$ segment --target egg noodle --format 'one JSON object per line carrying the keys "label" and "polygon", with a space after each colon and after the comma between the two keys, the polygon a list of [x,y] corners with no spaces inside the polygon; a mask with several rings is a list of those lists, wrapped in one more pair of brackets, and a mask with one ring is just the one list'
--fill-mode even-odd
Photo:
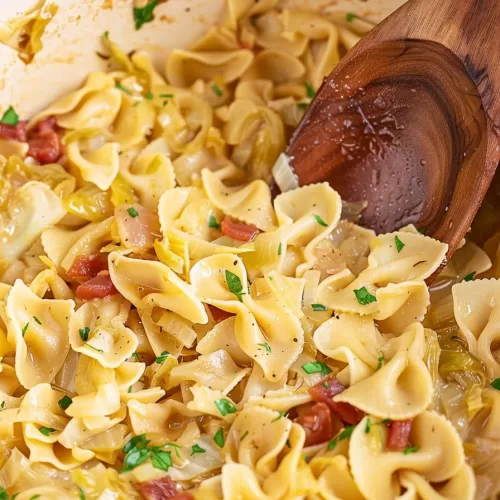
{"label": "egg noodle", "polygon": [[[62,142],[60,158],[53,163],[26,141],[2,135],[0,190],[0,499],[104,499],[288,500],[493,499],[500,490],[500,356],[500,285],[497,279],[496,237],[485,250],[467,241],[442,270],[447,246],[411,226],[380,236],[353,223],[351,209],[327,183],[298,187],[282,151],[324,77],[359,37],[318,14],[277,9],[275,0],[247,1],[229,0],[225,22],[209,32],[189,50],[173,50],[161,77],[144,51],[128,55],[112,42],[112,30],[102,37],[113,71],[90,74],[85,84],[33,118],[27,126],[45,146],[55,130]],[[269,184],[275,175],[284,192],[273,199]],[[13,108],[2,120],[9,127],[19,127]],[[424,281],[441,269],[431,291]]]}

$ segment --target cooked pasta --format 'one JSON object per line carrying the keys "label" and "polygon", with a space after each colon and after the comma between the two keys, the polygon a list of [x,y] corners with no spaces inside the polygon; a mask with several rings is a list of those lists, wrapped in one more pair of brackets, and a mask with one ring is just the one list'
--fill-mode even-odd
{"label": "cooked pasta", "polygon": [[[280,8],[276,0],[228,0],[225,20],[190,48],[174,50],[160,73],[144,51],[126,55],[105,32],[102,42],[114,66],[110,73],[92,73],[82,86],[25,123],[12,108],[0,128],[0,499],[94,499],[289,500],[494,499],[500,492],[500,464],[496,452],[500,444],[500,293],[497,234],[482,248],[468,240],[443,268],[447,246],[409,226],[381,236],[350,221],[363,204],[342,204],[339,194],[326,183],[299,187],[282,151],[322,80],[360,37],[324,15]],[[45,25],[37,18],[41,6],[26,20],[33,36],[24,53],[28,60],[39,50]],[[135,7],[136,27],[149,22],[157,2],[140,1]],[[283,193],[273,197],[269,184],[274,176]],[[21,25],[3,36],[13,45]],[[438,274],[431,289],[425,279]]]}

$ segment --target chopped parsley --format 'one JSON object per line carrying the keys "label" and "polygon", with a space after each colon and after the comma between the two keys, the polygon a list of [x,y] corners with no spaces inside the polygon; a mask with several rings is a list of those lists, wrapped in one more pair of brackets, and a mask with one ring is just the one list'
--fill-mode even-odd
{"label": "chopped parsley", "polygon": [[222,226],[218,223],[216,218],[212,215],[210,215],[208,224],[209,228],[218,229],[222,228],[220,227]]}
{"label": "chopped parsley", "polygon": [[159,94],[159,97],[162,98],[172,98],[174,97],[173,94]]}
{"label": "chopped parsley", "polygon": [[332,371],[325,363],[316,361],[314,362],[309,362],[302,365],[302,369],[303,369],[305,373],[309,374],[320,373],[323,375],[327,375],[331,373]]}
{"label": "chopped parsley", "polygon": [[419,228],[418,231],[420,234],[425,234],[426,230],[425,228]]}
{"label": "chopped parsley", "polygon": [[354,293],[359,304],[363,305],[367,305],[373,302],[376,302],[376,297],[367,291],[366,287],[362,287],[361,289],[355,290],[354,289]]}
{"label": "chopped parsley", "polygon": [[129,386],[127,391],[128,393],[132,393],[132,386],[133,385]]}
{"label": "chopped parsley", "polygon": [[201,447],[197,444],[196,444],[192,446],[192,449],[191,456],[196,455],[194,454],[204,453],[207,451]]}
{"label": "chopped parsley", "polygon": [[395,243],[398,254],[405,246],[405,244],[400,240],[398,236],[395,236]]}
{"label": "chopped parsley", "polygon": [[41,497],[41,495],[40,494],[36,494],[32,496],[31,496],[29,500],[35,500]]}
{"label": "chopped parsley", "polygon": [[158,364],[163,364],[163,363],[167,357],[168,357],[170,353],[167,351],[163,351],[160,356],[156,358],[155,362]]}
{"label": "chopped parsley", "polygon": [[139,356],[137,352],[133,352],[132,355],[132,356],[134,359],[134,360],[138,362],[139,360]]}
{"label": "chopped parsley", "polygon": [[24,337],[26,332],[29,326],[29,322],[23,327],[22,331],[22,335],[24,339]]}
{"label": "chopped parsley", "polygon": [[346,13],[346,21],[350,23],[350,22],[359,17],[355,14],[350,12],[348,13]]}
{"label": "chopped parsley", "polygon": [[315,94],[315,90],[314,89],[309,83],[305,83],[305,85],[307,93],[307,97],[311,99],[314,98]]}
{"label": "chopped parsley", "polygon": [[151,440],[147,440],[145,434],[141,434],[130,439],[125,445],[122,450],[126,455],[123,462],[124,467],[120,470],[123,472],[128,471],[133,469],[147,460],[149,456],[149,451],[148,446]]}
{"label": "chopped parsley", "polygon": [[0,411],[3,411],[7,409],[7,406],[5,401],[1,401],[3,402],[0,405]]}
{"label": "chopped parsley", "polygon": [[215,401],[215,405],[223,417],[229,414],[236,413],[237,409],[230,400],[223,398],[222,398]]}
{"label": "chopped parsley", "polygon": [[114,87],[120,90],[129,95],[132,95],[132,92],[128,89],[122,86],[121,83],[116,83]]}
{"label": "chopped parsley", "polygon": [[354,430],[356,426],[355,425],[351,425],[351,426],[346,427],[339,435],[331,440],[328,445],[328,450],[332,450],[336,445],[341,440],[349,438]]}
{"label": "chopped parsley", "polygon": [[475,272],[471,272],[471,273],[466,276],[465,275],[464,281],[467,282],[473,280],[474,277],[476,273]]}
{"label": "chopped parsley", "polygon": [[169,446],[173,448],[174,448],[175,453],[177,457],[180,457],[179,451],[181,448],[181,446],[175,443],[169,442],[168,442],[163,446]]}
{"label": "chopped parsley", "polygon": [[8,125],[15,126],[19,123],[19,117],[16,112],[12,106],[11,105],[3,115],[0,121],[0,123]]}
{"label": "chopped parsley", "polygon": [[282,242],[280,242],[278,247],[278,251],[277,252],[279,256],[281,255],[282,251]]}
{"label": "chopped parsley", "polygon": [[79,487],[78,486],[79,492],[79,496],[80,500],[86,500],[86,496],[84,491],[83,488]]}
{"label": "chopped parsley", "polygon": [[322,387],[328,388],[330,387],[329,383],[325,381],[322,385],[324,386]]}
{"label": "chopped parsley", "polygon": [[42,427],[40,428],[39,429],[40,433],[41,433],[46,436],[48,436],[52,433],[57,431],[56,430],[52,428]]}
{"label": "chopped parsley", "polygon": [[371,427],[371,422],[370,418],[367,418],[365,426],[365,433],[370,433]]}
{"label": "chopped parsley", "polygon": [[242,300],[242,295],[244,295],[243,288],[240,278],[237,275],[227,270],[225,272],[225,277],[228,287],[229,291],[236,295],[241,302]]}
{"label": "chopped parsley", "polygon": [[500,378],[497,378],[491,382],[491,386],[497,390],[500,390]]}
{"label": "chopped parsley", "polygon": [[378,358],[378,364],[376,370],[379,370],[384,365],[384,361],[385,359],[383,354],[381,354]]}
{"label": "chopped parsley", "polygon": [[381,422],[382,424],[386,424],[391,423],[391,419],[385,418],[387,419],[383,419]]}
{"label": "chopped parsley", "polygon": [[222,428],[219,428],[215,435],[213,439],[216,444],[221,448],[225,447],[224,446],[225,441],[224,440],[224,433]]}
{"label": "chopped parsley", "polygon": [[66,410],[72,403],[72,398],[68,397],[70,396],[65,395],[63,398],[58,401],[58,404],[61,409]]}
{"label": "chopped parsley", "polygon": [[277,421],[278,421],[285,416],[287,412],[285,411],[281,412],[279,412],[279,415],[270,422],[273,423]]}
{"label": "chopped parsley", "polygon": [[173,462],[171,452],[162,450],[161,447],[153,447],[151,450],[151,459],[153,467],[161,470],[168,471],[169,468],[173,466]]}
{"label": "chopped parsley", "polygon": [[153,0],[145,6],[141,8],[134,8],[133,13],[135,24],[135,29],[138,30],[145,24],[152,22],[154,18],[154,10],[158,4],[158,0]]}
{"label": "chopped parsley", "polygon": [[324,227],[328,227],[328,225],[319,215],[315,214],[314,215],[315,220],[316,218],[317,223]]}
{"label": "chopped parsley", "polygon": [[327,307],[321,304],[311,304],[313,311],[327,311],[328,309]]}
{"label": "chopped parsley", "polygon": [[248,436],[249,432],[250,431],[247,431],[241,436],[240,441],[240,442],[245,438]]}
{"label": "chopped parsley", "polygon": [[272,352],[272,350],[269,344],[265,343],[261,343],[256,345],[264,347],[267,352],[270,353]]}
{"label": "chopped parsley", "polygon": [[0,488],[0,500],[8,500],[9,497],[8,496],[7,492],[2,488]]}
{"label": "chopped parsley", "polygon": [[146,98],[144,99],[151,100],[153,99],[153,94],[152,92],[148,92],[144,97]]}
{"label": "chopped parsley", "polygon": [[421,447],[415,446],[411,447],[408,447],[403,450],[403,454],[406,455],[417,452],[420,448]]}
{"label": "chopped parsley", "polygon": [[308,105],[307,103],[303,102],[299,103],[297,103],[297,107],[299,110],[303,110],[307,109]]}
{"label": "chopped parsley", "polygon": [[90,348],[95,351],[101,353],[105,352],[104,351],[93,346],[87,343],[86,342],[85,346]]}
{"label": "chopped parsley", "polygon": [[218,96],[221,97],[223,94],[223,92],[221,88],[215,83],[211,86],[212,91]]}
{"label": "chopped parsley", "polygon": [[83,342],[85,342],[88,340],[90,332],[90,328],[86,327],[85,328],[79,329],[79,331],[80,337]]}
{"label": "chopped parsley", "polygon": [[127,209],[128,214],[132,217],[134,218],[138,216],[139,214],[135,208],[133,207],[131,207]]}
{"label": "chopped parsley", "polygon": [[42,322],[35,316],[33,316],[34,321],[40,325],[42,325]]}

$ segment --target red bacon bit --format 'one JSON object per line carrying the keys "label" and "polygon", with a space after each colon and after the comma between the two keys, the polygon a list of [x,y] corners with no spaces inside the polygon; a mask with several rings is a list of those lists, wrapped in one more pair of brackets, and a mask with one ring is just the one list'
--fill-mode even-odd
{"label": "red bacon bit", "polygon": [[70,268],[67,273],[67,277],[71,279],[87,279],[95,277],[101,272],[108,269],[108,263],[107,254],[103,254],[86,255],[81,255],[77,257]]}
{"label": "red bacon bit", "polygon": [[41,164],[43,165],[57,162],[63,154],[63,148],[61,140],[56,131],[57,127],[56,117],[50,116],[37,123],[32,131],[31,130],[27,141],[30,148],[28,154]]}
{"label": "red bacon bit", "polygon": [[403,450],[409,446],[409,438],[411,431],[413,418],[408,420],[398,421],[392,421],[387,424],[388,428],[387,438],[386,443],[386,447],[391,450],[399,451]]}
{"label": "red bacon bit", "polygon": [[332,420],[330,409],[327,404],[320,402],[311,407],[306,413],[298,418],[297,421],[304,429],[306,434],[305,446],[308,446],[322,443],[331,439],[333,435]]}
{"label": "red bacon bit", "polygon": [[363,418],[365,413],[348,403],[340,402],[334,402],[332,398],[345,390],[345,387],[341,384],[333,377],[328,377],[309,389],[309,393],[314,401],[326,403],[330,409],[344,422],[353,425],[359,423]]}
{"label": "red bacon bit", "polygon": [[87,281],[78,287],[76,291],[76,296],[81,299],[86,301],[98,298],[102,298],[114,295],[118,293],[107,271],[103,271],[93,278]]}
{"label": "red bacon bit", "polygon": [[192,494],[188,492],[178,492],[176,484],[169,475],[162,478],[137,484],[136,487],[141,495],[146,500],[162,500],[166,499],[177,500],[195,500]]}
{"label": "red bacon bit", "polygon": [[27,142],[27,131],[26,127],[27,123],[26,121],[21,121],[16,125],[9,125],[0,123],[0,137],[5,139],[9,139],[22,142]]}
{"label": "red bacon bit", "polygon": [[248,242],[251,241],[255,238],[259,231],[255,226],[239,222],[227,216],[223,220],[221,224],[222,233],[236,240]]}
{"label": "red bacon bit", "polygon": [[211,305],[208,305],[209,308],[215,322],[218,323],[232,316],[235,314],[227,312],[216,307]]}

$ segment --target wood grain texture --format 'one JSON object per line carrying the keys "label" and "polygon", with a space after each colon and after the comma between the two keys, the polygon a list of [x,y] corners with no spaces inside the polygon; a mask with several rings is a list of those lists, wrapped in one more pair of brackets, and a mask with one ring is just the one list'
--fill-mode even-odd
{"label": "wood grain texture", "polygon": [[500,48],[497,39],[500,23],[500,3],[496,0],[439,0],[411,0],[378,27],[350,52],[324,83],[292,139],[288,152],[301,184],[327,180],[348,201],[368,200],[369,204],[360,223],[381,232],[391,231],[410,223],[425,228],[428,233],[450,244],[450,255],[468,230],[490,183],[500,159]]}

